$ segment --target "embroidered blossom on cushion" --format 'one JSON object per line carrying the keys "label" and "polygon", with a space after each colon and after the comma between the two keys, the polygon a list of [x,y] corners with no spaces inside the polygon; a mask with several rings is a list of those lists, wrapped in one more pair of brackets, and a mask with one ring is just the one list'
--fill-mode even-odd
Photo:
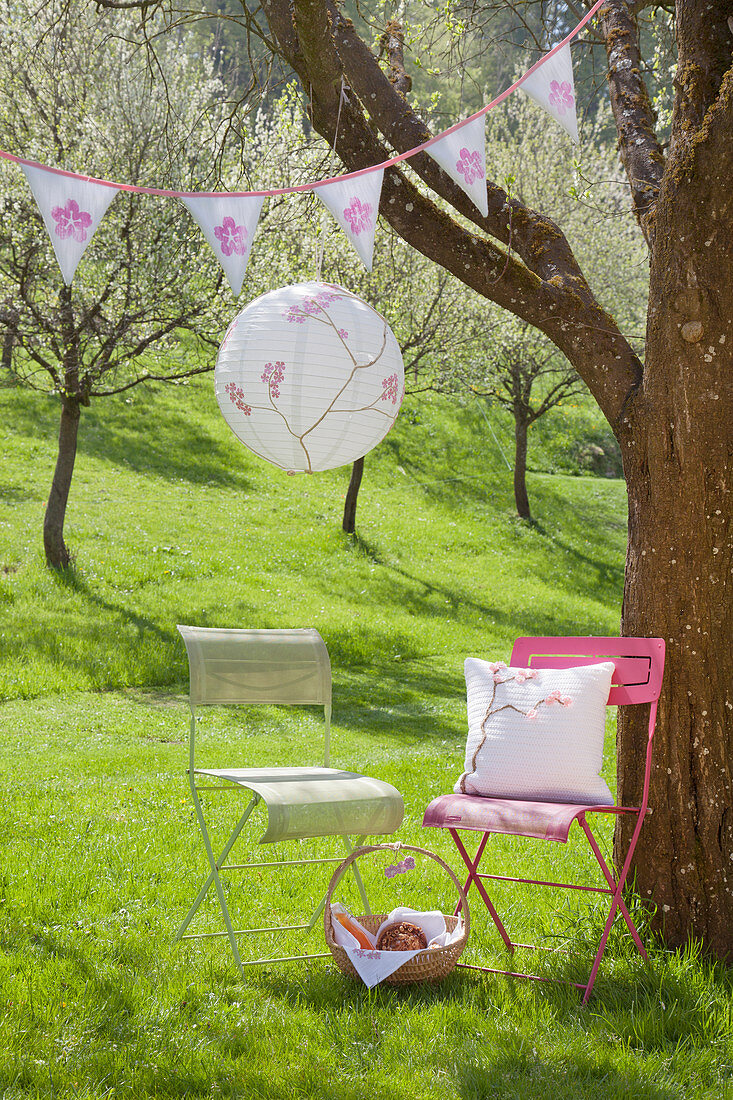
{"label": "embroidered blossom on cushion", "polygon": [[599,773],[602,762],[606,708],[614,668],[613,661],[563,669],[527,669],[507,667],[504,663],[468,658],[465,662],[469,727],[464,772],[454,788],[458,793],[500,798],[583,803],[590,805],[613,805],[611,792]]}

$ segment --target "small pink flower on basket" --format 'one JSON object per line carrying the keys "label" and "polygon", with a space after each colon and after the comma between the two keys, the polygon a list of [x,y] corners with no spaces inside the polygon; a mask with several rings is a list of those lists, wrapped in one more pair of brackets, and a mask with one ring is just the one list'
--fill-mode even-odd
{"label": "small pink flower on basket", "polygon": [[357,236],[362,232],[371,229],[373,225],[372,216],[372,206],[368,203],[362,203],[358,197],[354,196],[349,205],[344,209],[343,214],[350,226],[352,233]]}
{"label": "small pink flower on basket", "polygon": [[559,114],[564,114],[566,110],[573,107],[575,102],[570,83],[566,81],[560,82],[553,80],[550,85],[549,103],[555,107]]}
{"label": "small pink flower on basket", "polygon": [[81,210],[75,200],[69,199],[65,207],[55,206],[50,213],[57,224],[55,228],[55,234],[62,238],[72,237],[76,241],[80,243],[87,239],[86,229],[92,225],[92,218],[89,213]]}
{"label": "small pink flower on basket", "polygon": [[221,251],[225,256],[229,256],[233,253],[240,255],[244,255],[246,251],[246,244],[247,230],[245,226],[236,224],[231,215],[223,218],[223,225],[214,227],[214,235],[220,243]]}
{"label": "small pink flower on basket", "polygon": [[475,150],[471,151],[465,147],[460,150],[460,158],[456,164],[456,170],[465,177],[466,184],[471,185],[475,180],[484,178],[485,174],[480,153]]}
{"label": "small pink flower on basket", "polygon": [[385,870],[385,876],[390,879],[398,875],[414,869],[416,865],[414,857],[408,855],[404,860],[399,862],[395,865],[388,866]]}

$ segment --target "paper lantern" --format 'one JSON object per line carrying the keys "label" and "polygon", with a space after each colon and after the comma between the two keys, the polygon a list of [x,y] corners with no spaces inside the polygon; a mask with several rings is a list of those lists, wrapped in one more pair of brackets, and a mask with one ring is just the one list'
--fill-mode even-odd
{"label": "paper lantern", "polygon": [[396,419],[404,392],[403,360],[396,338],[384,318],[357,296],[334,284],[311,282],[282,288],[260,296],[242,310],[229,327],[218,354],[215,375],[216,394],[223,415],[237,437],[255,453],[288,472],[315,472],[342,466],[366,454],[384,438]]}

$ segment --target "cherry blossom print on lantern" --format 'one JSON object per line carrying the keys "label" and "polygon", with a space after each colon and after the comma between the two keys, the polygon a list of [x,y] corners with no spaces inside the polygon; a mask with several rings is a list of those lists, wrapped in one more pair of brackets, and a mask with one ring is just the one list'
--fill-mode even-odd
{"label": "cherry blossom print on lantern", "polygon": [[334,217],[343,230],[367,269],[371,271],[376,227],[384,170],[380,169],[355,178],[337,181],[314,188],[315,192]]}
{"label": "cherry blossom print on lantern", "polygon": [[566,130],[574,143],[578,144],[578,135],[574,83],[570,45],[566,43],[519,83],[519,88],[537,103]]}
{"label": "cherry blossom print on lantern", "polygon": [[63,173],[20,163],[21,167],[38,206],[55,253],[65,284],[70,285],[79,262],[109,206],[120,189],[104,184],[96,183]]}
{"label": "cherry blossom print on lantern", "polygon": [[488,213],[488,203],[485,164],[485,121],[483,115],[465,124],[455,131],[447,134],[427,147],[426,151],[435,160],[451,179],[463,189],[477,208],[485,217]]}
{"label": "cherry blossom print on lantern", "polygon": [[404,369],[399,345],[387,322],[368,304],[350,292],[333,284],[311,282],[274,290],[252,301],[232,322],[219,352],[215,373],[216,394],[222,414],[237,437],[253,452],[287,472],[317,472],[348,464],[366,454],[382,440],[396,420],[404,393]]}
{"label": "cherry blossom print on lantern", "polygon": [[179,196],[211,247],[226,276],[233,293],[237,296],[241,290],[245,275],[252,243],[257,227],[265,195],[231,196],[224,193],[210,195],[187,194]]}

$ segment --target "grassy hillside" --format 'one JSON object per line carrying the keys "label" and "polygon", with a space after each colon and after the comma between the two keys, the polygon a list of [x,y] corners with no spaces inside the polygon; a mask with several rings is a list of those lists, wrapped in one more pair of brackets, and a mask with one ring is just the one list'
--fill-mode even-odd
{"label": "grassy hillside", "polygon": [[[690,951],[676,957],[655,946],[647,967],[616,931],[588,1011],[570,987],[488,979],[460,970],[441,986],[366,990],[341,976],[327,959],[283,969],[254,968],[240,981],[221,939],[173,945],[173,935],[206,871],[186,784],[187,671],[175,623],[263,626],[314,625],[327,640],[334,668],[334,761],[389,780],[404,793],[406,816],[398,837],[456,860],[443,833],[420,828],[425,803],[450,788],[461,770],[465,737],[464,655],[505,657],[520,632],[617,632],[625,539],[624,485],[616,481],[533,474],[529,481],[536,525],[515,519],[509,475],[478,411],[422,400],[408,403],[393,434],[368,461],[359,507],[357,540],[343,537],[339,524],[348,471],[290,479],[251,456],[230,434],[217,410],[209,381],[138,393],[85,412],[66,532],[77,562],[69,578],[51,576],[42,564],[41,523],[55,457],[56,407],[26,392],[2,390],[0,505],[0,829],[5,851],[0,878],[0,1096],[1,1100],[184,1097],[345,1100],[479,1100],[553,1095],[558,1100],[673,1100],[730,1096],[730,979]],[[323,725],[313,711],[256,709],[245,723],[235,711],[212,707],[202,726],[203,761],[215,765],[312,759]],[[574,903],[498,888],[494,897],[514,934],[570,948],[568,956],[540,955],[540,972],[577,980],[588,970],[600,916],[580,925]],[[325,886],[319,867],[294,878],[228,873],[229,903],[244,925],[305,919]],[[578,847],[495,839],[494,870],[557,879],[588,874],[588,858]],[[452,911],[456,890],[431,864],[384,896],[384,874],[369,879],[386,911],[399,903]],[[475,903],[467,961],[508,964]],[[217,845],[231,828],[232,801],[207,797]],[[319,927],[305,943],[259,943],[259,950],[325,950]],[[604,776],[614,784],[613,727],[609,721]],[[208,906],[197,928],[219,929],[216,906]],[[264,857],[257,844],[237,850],[242,859]],[[324,855],[319,842],[302,842],[302,855]],[[612,825],[605,821],[599,836],[608,851]]]}
{"label": "grassy hillside", "polygon": [[314,625],[323,633],[337,669],[374,666],[390,676],[399,662],[401,678],[420,665],[460,678],[462,658],[467,652],[504,654],[519,633],[604,633],[618,630],[625,535],[625,491],[621,481],[530,475],[529,485],[536,525],[530,527],[514,516],[511,477],[477,408],[459,409],[442,400],[409,399],[394,431],[367,462],[357,517],[358,539],[345,538],[339,528],[349,470],[292,479],[251,455],[229,431],[218,411],[210,378],[187,386],[140,390],[83,411],[78,459],[67,516],[67,540],[77,560],[73,577],[58,579],[43,568],[41,542],[43,510],[53,471],[58,410],[54,402],[23,391],[0,390],[2,408],[0,494],[0,698],[26,697],[63,690],[181,683],[186,675],[175,623],[271,626]]}

